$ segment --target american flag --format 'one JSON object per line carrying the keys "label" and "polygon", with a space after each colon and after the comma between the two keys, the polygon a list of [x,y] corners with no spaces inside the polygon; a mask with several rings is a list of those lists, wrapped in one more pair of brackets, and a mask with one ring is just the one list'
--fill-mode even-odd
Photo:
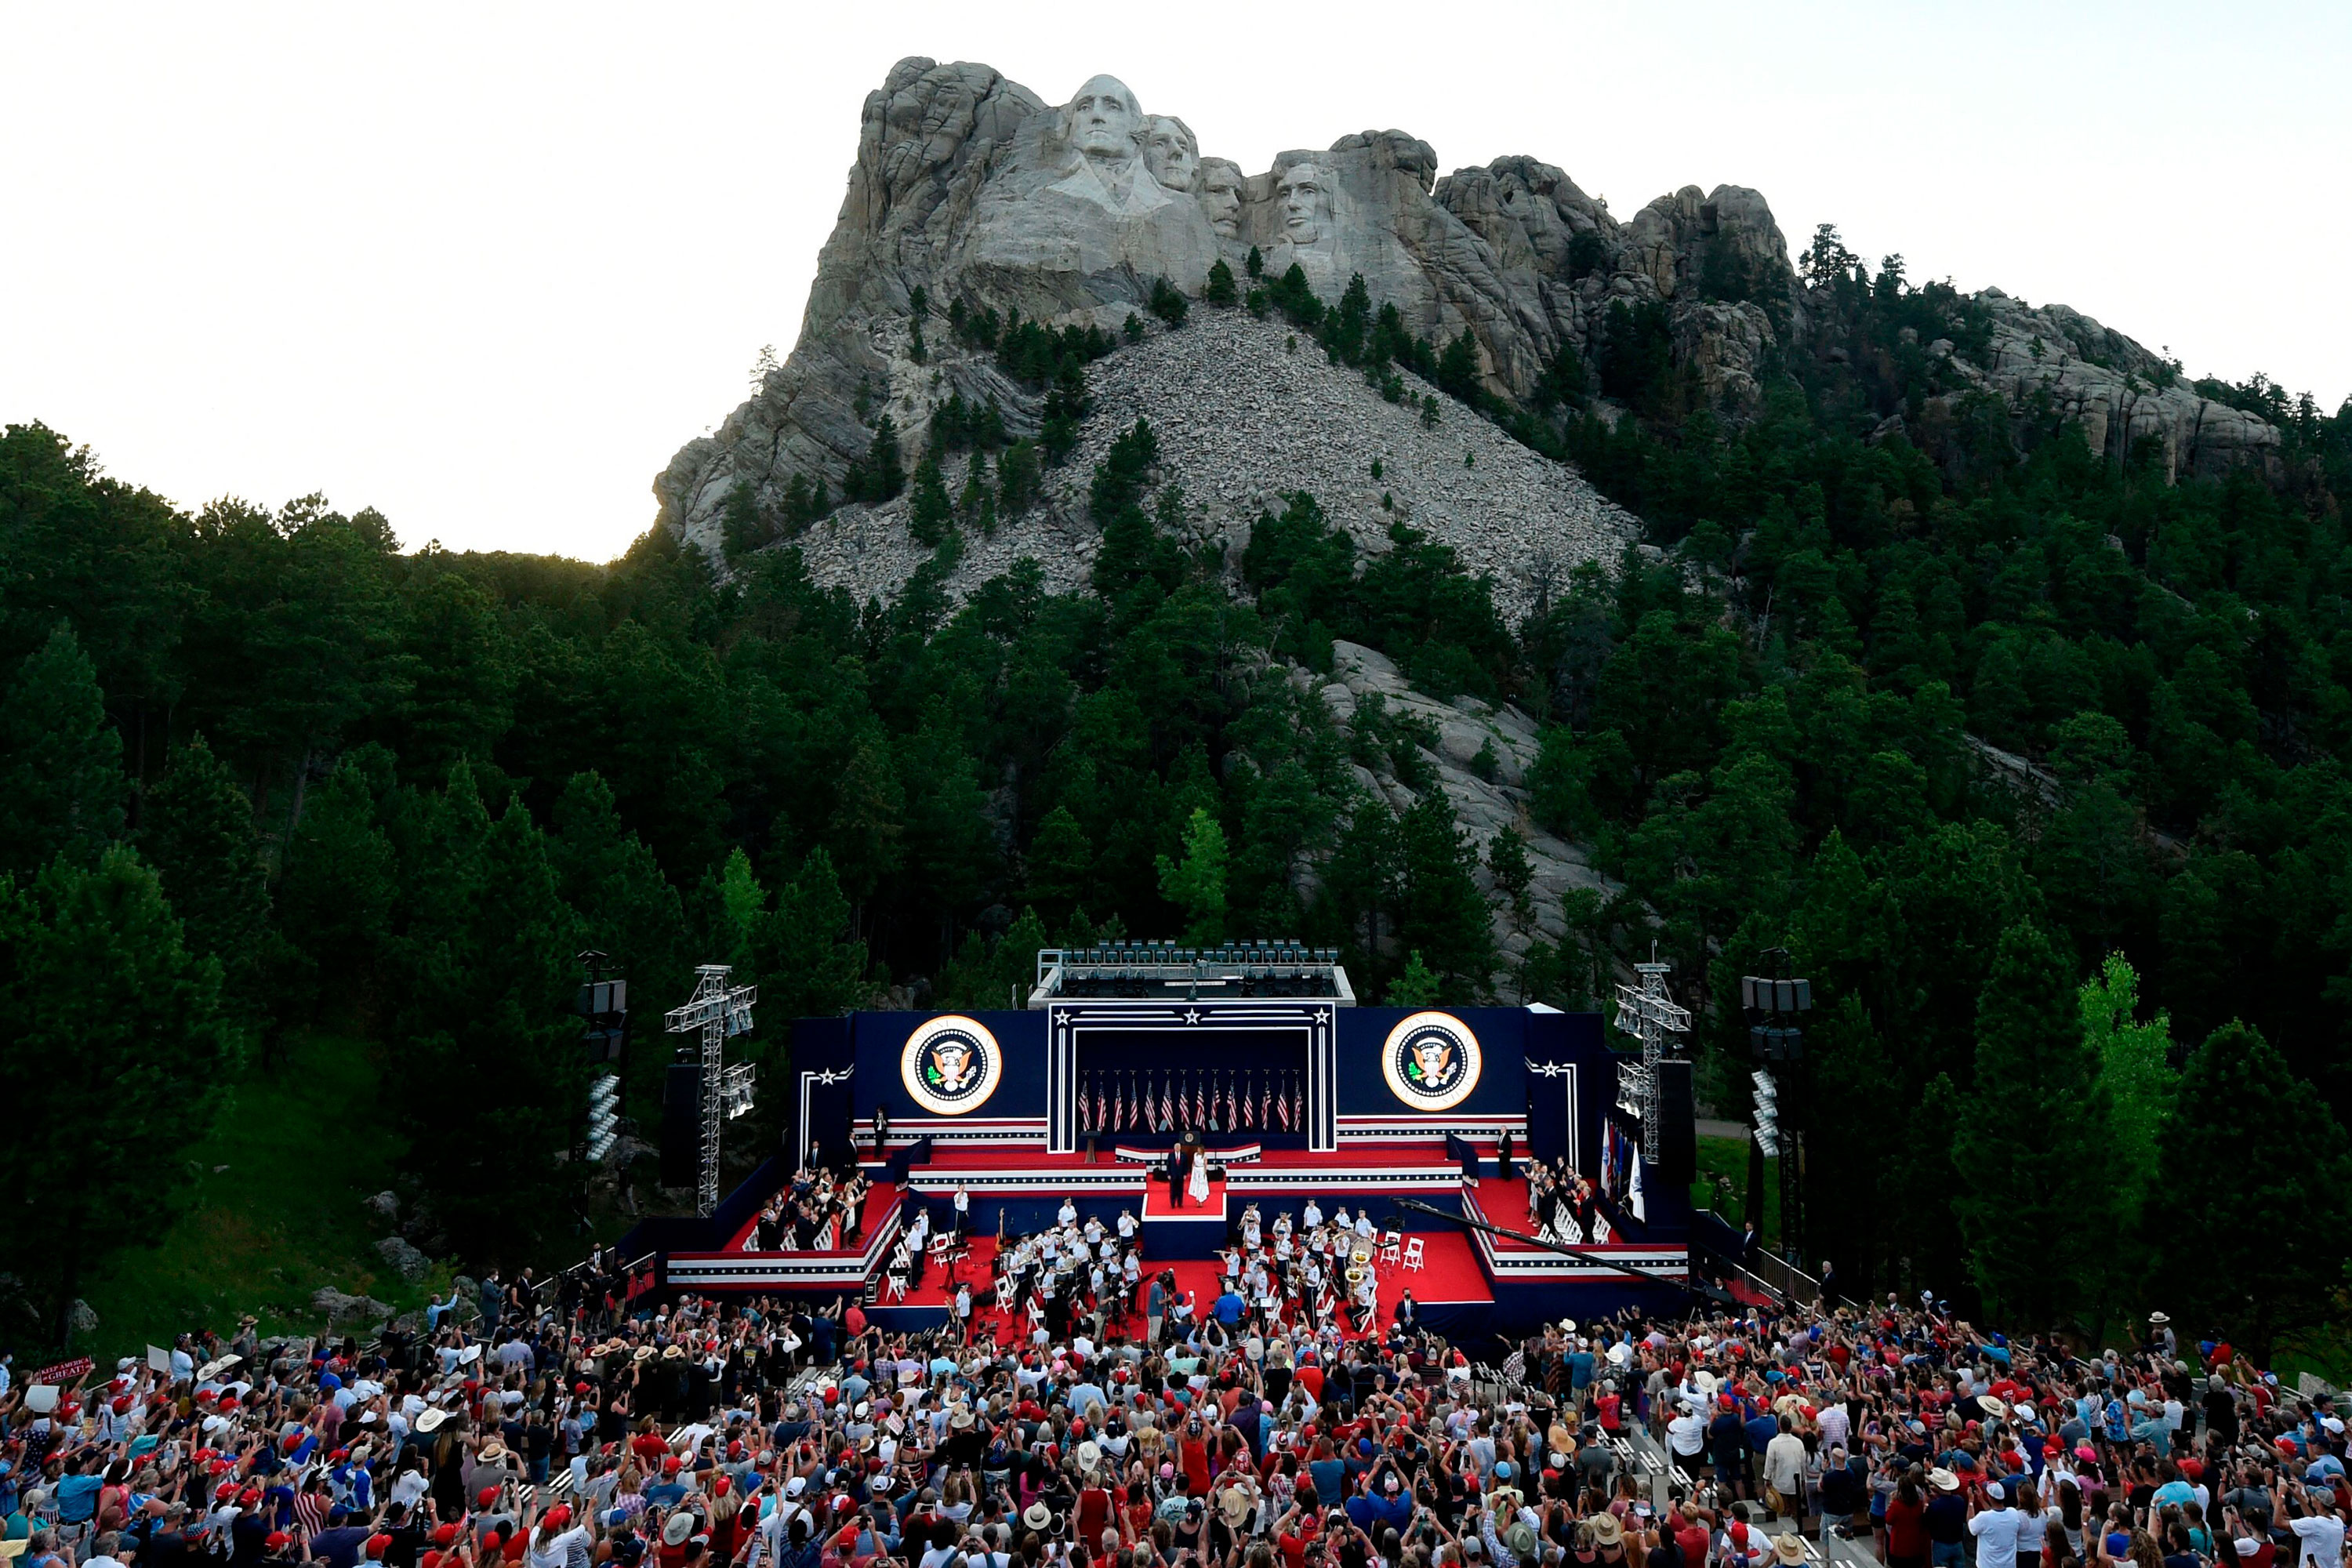
{"label": "american flag", "polygon": [[1210,1114],[1209,1094],[1205,1083],[1196,1078],[1193,1089],[1195,1123],[1204,1128],[1208,1125]]}
{"label": "american flag", "polygon": [[1126,1123],[1125,1110],[1125,1087],[1123,1081],[1114,1076],[1110,1105],[1111,1115],[1110,1129],[1115,1131],[1123,1129]]}
{"label": "american flag", "polygon": [[1160,1115],[1165,1130],[1173,1130],[1175,1126],[1176,1113],[1172,1094],[1172,1086],[1171,1080],[1163,1078],[1160,1091]]}
{"label": "american flag", "polygon": [[1259,1096],[1258,1126],[1271,1131],[1274,1123],[1272,1080],[1270,1074],[1260,1079]]}
{"label": "american flag", "polygon": [[1096,1129],[1099,1131],[1108,1130],[1110,1125],[1108,1101],[1103,1089],[1103,1078],[1097,1074],[1094,1109]]}
{"label": "american flag", "polygon": [[1291,1106],[1286,1080],[1284,1089],[1276,1095],[1275,1110],[1279,1121],[1280,1130],[1286,1132],[1292,1130]]}

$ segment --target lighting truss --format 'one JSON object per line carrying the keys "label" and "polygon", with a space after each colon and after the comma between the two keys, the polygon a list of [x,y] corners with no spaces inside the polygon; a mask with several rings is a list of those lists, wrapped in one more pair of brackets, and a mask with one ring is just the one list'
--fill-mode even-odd
{"label": "lighting truss", "polygon": [[664,1016],[667,1033],[699,1035],[701,1079],[699,1166],[698,1186],[698,1213],[707,1217],[717,1209],[721,1130],[725,1121],[749,1111],[752,1102],[752,1068],[747,1063],[730,1069],[723,1063],[724,1042],[728,1037],[750,1032],[757,987],[728,985],[730,967],[722,963],[698,966],[696,989],[686,1004]]}
{"label": "lighting truss", "polygon": [[1660,1146],[1660,1110],[1657,1090],[1659,1064],[1670,1054],[1669,1036],[1686,1035],[1690,1029],[1691,1014],[1666,996],[1664,980],[1671,966],[1654,961],[1633,965],[1642,978],[1639,985],[1618,984],[1615,1026],[1641,1041],[1640,1061],[1619,1061],[1617,1107],[1640,1123],[1642,1146],[1650,1158]]}

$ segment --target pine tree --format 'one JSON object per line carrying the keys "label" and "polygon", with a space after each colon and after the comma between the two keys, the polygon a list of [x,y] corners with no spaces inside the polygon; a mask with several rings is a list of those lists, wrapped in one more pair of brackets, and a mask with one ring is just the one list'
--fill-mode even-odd
{"label": "pine tree", "polygon": [[1253,245],[1248,253],[1245,263],[1245,268],[1248,276],[1254,279],[1262,277],[1264,272],[1264,258],[1258,247]]}
{"label": "pine tree", "polygon": [[1440,979],[1424,963],[1421,952],[1416,949],[1410,952],[1405,966],[1390,983],[1385,993],[1385,1005],[1402,1008],[1425,1008],[1438,1004],[1442,990]]}
{"label": "pine tree", "polygon": [[835,1016],[857,1005],[866,995],[866,948],[853,936],[850,903],[843,893],[830,857],[820,847],[811,850],[792,877],[778,888],[773,908],[761,915],[755,930],[754,948],[764,1006],[777,1018]]}
{"label": "pine tree", "polygon": [[1237,302],[1236,282],[1230,268],[1221,257],[1210,268],[1202,297],[1204,302],[1213,305],[1230,307]]}
{"label": "pine tree", "polygon": [[2147,1210],[2142,1224],[2158,1261],[2155,1281],[2161,1305],[2186,1322],[2217,1326],[2259,1365],[2268,1364],[2283,1335],[2336,1320],[2345,1258],[2352,1252],[2352,1158],[2347,1158],[2344,1131],[2325,1102],[2257,1030],[2234,1020],[2212,1033],[2188,1060],[2160,1141],[2158,1188],[2163,1201]]}
{"label": "pine tree", "polygon": [[184,940],[191,953],[218,962],[224,973],[224,999],[232,1014],[249,1026],[259,1016],[264,954],[276,935],[268,923],[270,903],[250,800],[199,735],[173,751],[168,767],[146,800],[137,842],[183,925]]}
{"label": "pine tree", "polygon": [[1430,790],[1398,818],[1403,875],[1397,935],[1402,943],[1423,952],[1450,994],[1468,998],[1484,993],[1496,962],[1489,912],[1475,880],[1476,853],[1442,790]]}
{"label": "pine tree", "polygon": [[315,795],[287,849],[274,900],[278,928],[311,963],[323,999],[339,1008],[364,1002],[381,959],[398,887],[394,853],[380,822],[374,791],[362,756],[348,756]]}
{"label": "pine tree", "polygon": [[918,542],[927,547],[937,547],[954,528],[954,511],[936,455],[928,451],[916,468],[908,511],[908,533]]}
{"label": "pine tree", "polygon": [[1027,878],[1021,897],[1024,902],[1041,910],[1047,922],[1058,928],[1087,895],[1097,853],[1077,817],[1065,805],[1057,805],[1041,819],[1024,858]]}
{"label": "pine tree", "polygon": [[[88,1270],[111,1248],[161,1236],[188,1184],[176,1178],[186,1153],[208,1133],[221,1088],[236,1066],[235,1039],[219,1009],[219,965],[191,952],[152,870],[128,847],[115,846],[87,868],[61,855],[26,889],[0,878],[0,1096],[21,1135],[0,1141],[0,1187],[19,1196],[0,1206],[0,1251],[46,1291],[63,1342],[65,1313]],[[70,1170],[61,1172],[59,1138],[70,1136]]]}
{"label": "pine tree", "polygon": [[[611,973],[628,980],[637,1035],[650,1029],[654,1014],[682,1002],[691,989],[693,959],[688,951],[685,912],[677,890],[663,875],[653,852],[620,819],[610,785],[595,772],[583,772],[570,778],[551,816],[549,852],[561,896],[578,914],[582,944],[607,955]],[[633,1044],[626,1060],[626,1101],[632,1111],[656,1102],[664,1052],[642,1038]]]}
{"label": "pine tree", "polygon": [[1180,864],[1163,854],[1155,859],[1161,896],[1185,911],[1187,921],[1182,941],[1190,946],[1209,946],[1223,940],[1228,848],[1223,826],[1204,807],[1192,812],[1183,837],[1185,856]]}
{"label": "pine tree", "polygon": [[27,876],[62,854],[77,866],[90,867],[123,829],[125,789],[120,736],[108,722],[95,672],[69,626],[61,621],[16,670],[0,704],[0,868]]}
{"label": "pine tree", "polygon": [[893,499],[902,491],[905,483],[896,424],[887,411],[878,417],[863,465],[862,499],[874,505]]}
{"label": "pine tree", "polygon": [[1515,921],[1523,929],[1532,923],[1533,912],[1529,896],[1533,871],[1527,855],[1526,841],[1514,827],[1507,826],[1494,833],[1488,844],[1486,862],[1497,891],[1503,894],[1512,911]]}
{"label": "pine tree", "polygon": [[2146,1023],[2137,1019],[2138,976],[2126,955],[2111,952],[2099,973],[2083,984],[2077,992],[2087,1038],[2101,1060],[2101,1076],[2111,1098],[2113,1150],[2121,1212],[2128,1217],[2155,1186],[2163,1127],[2177,1101],[2179,1073],[2172,1064],[2169,1018],[2161,1011]]}
{"label": "pine tree", "polygon": [[1977,1009],[1974,1080],[1955,1131],[1954,1159],[1962,1181],[1952,1195],[1977,1287],[2006,1321],[2042,1330],[2095,1315],[2104,1241],[2115,1216],[2109,1104],[2095,1053],[2084,1037],[2081,1007],[2063,962],[2038,926],[2021,921],[2004,931]]}
{"label": "pine tree", "polygon": [[[471,1258],[521,1254],[564,1224],[579,1167],[562,1159],[584,1110],[588,1069],[579,1048],[579,1018],[570,1011],[578,978],[579,922],[562,897],[545,838],[518,798],[493,822],[484,809],[470,770],[460,763],[445,791],[417,802],[418,823],[401,868],[408,924],[396,942],[399,1015],[392,1034],[404,1069],[393,1079],[396,1120],[409,1144],[404,1161],[457,1245]],[[486,1092],[452,1094],[451,1084],[486,1085]]]}

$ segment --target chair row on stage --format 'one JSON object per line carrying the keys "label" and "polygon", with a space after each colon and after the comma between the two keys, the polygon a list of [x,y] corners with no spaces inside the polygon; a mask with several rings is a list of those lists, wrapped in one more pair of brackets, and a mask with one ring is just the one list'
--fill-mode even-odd
{"label": "chair row on stage", "polygon": [[1224,1132],[1244,1130],[1281,1132],[1307,1130],[1306,1074],[1291,1069],[1098,1069],[1080,1074],[1076,1103],[1078,1130],[1084,1135],[1198,1131]]}

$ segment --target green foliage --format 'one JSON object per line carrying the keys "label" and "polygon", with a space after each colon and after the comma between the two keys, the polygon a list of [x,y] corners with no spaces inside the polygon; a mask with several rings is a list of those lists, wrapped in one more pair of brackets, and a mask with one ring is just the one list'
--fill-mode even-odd
{"label": "green foliage", "polygon": [[1163,897],[1184,912],[1186,922],[1181,941],[1188,945],[1207,946],[1224,941],[1228,850],[1223,826],[1204,807],[1192,810],[1183,834],[1183,855],[1181,862],[1160,855],[1156,861],[1160,889]]}
{"label": "green foliage", "polygon": [[2120,952],[2110,952],[2098,971],[2077,989],[2084,1034],[2099,1061],[2099,1076],[2110,1099],[2110,1163],[2125,1214],[2138,1212],[2142,1200],[2155,1194],[2163,1127],[2177,1100],[2179,1072],[2172,1063],[2169,1019],[2162,1011],[2146,1022],[2137,1018],[2139,978],[2127,958]]}
{"label": "green foliage", "polygon": [[[0,1245],[49,1307],[62,1343],[65,1310],[79,1291],[85,1271],[116,1246],[161,1234],[184,1190],[178,1162],[209,1130],[223,1078],[236,1066],[234,1037],[219,1009],[219,964],[190,952],[153,872],[128,847],[113,847],[85,866],[62,853],[26,887],[0,879],[0,1096],[26,1134],[0,1142],[0,1179],[17,1199],[0,1206]],[[59,1171],[60,1147],[34,1129],[72,1130],[69,1171]]]}
{"label": "green foliage", "polygon": [[199,735],[175,750],[167,769],[144,803],[137,841],[164,895],[181,920],[184,942],[192,955],[217,963],[224,975],[224,995],[232,1016],[248,1026],[260,1016],[265,960],[277,936],[269,922],[270,902],[258,835],[254,826],[251,801]]}
{"label": "green foliage", "polygon": [[1437,1005],[1442,990],[1440,979],[1424,963],[1417,948],[1410,952],[1405,965],[1388,984],[1384,998],[1385,1005],[1405,1008],[1423,1008]]}
{"label": "green foliage", "polygon": [[1236,282],[1230,268],[1220,257],[1210,268],[1202,297],[1204,303],[1230,308],[1237,301]]}
{"label": "green foliage", "polygon": [[1252,245],[1245,261],[1245,268],[1248,276],[1254,279],[1260,278],[1264,270],[1264,260],[1258,247]]}
{"label": "green foliage", "polygon": [[1975,1284],[2009,1321],[2035,1324],[2095,1321],[2105,1238],[2117,1215],[2108,1100],[2097,1051],[2084,1038],[2082,1012],[2067,966],[2043,932],[2021,922],[2005,931],[1978,1009],[1975,1082],[1957,1123],[1952,1156],[1967,1178],[1953,1196]]}
{"label": "green foliage", "polygon": [[[1171,330],[1181,328],[1185,322],[1189,310],[1189,302],[1183,294],[1173,287],[1165,278],[1155,279],[1149,296],[1148,308]],[[1226,279],[1230,291],[1230,272]]]}
{"label": "green foliage", "polygon": [[916,468],[908,515],[909,534],[919,543],[929,548],[940,544],[955,528],[955,512],[936,455],[928,451]]}
{"label": "green foliage", "polygon": [[2257,1030],[2234,1020],[2210,1035],[2187,1061],[2160,1139],[2159,1184],[2166,1201],[2147,1213],[2145,1226],[2158,1262],[2156,1284],[2187,1321],[2212,1324],[2266,1365],[2284,1333],[2334,1319],[2343,1282],[2342,1261],[2352,1244],[2352,1171],[2340,1122]]}
{"label": "green foliage", "polygon": [[125,791],[120,735],[108,724],[93,667],[69,625],[60,622],[18,668],[0,704],[0,854],[5,869],[26,876],[61,855],[76,866],[91,866],[123,826]]}

